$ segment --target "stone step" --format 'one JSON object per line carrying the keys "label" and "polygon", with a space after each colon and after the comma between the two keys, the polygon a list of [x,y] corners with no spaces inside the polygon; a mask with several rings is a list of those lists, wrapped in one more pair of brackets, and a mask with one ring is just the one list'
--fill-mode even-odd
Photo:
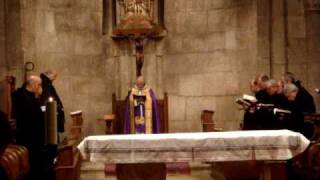
{"label": "stone step", "polygon": [[[179,175],[171,174],[167,176],[167,180],[207,180],[212,179],[210,175],[211,171],[211,166],[209,163],[205,163],[191,162],[193,163],[189,163],[191,170],[191,175]],[[109,176],[105,177],[104,170],[105,167],[104,163],[91,162],[87,161],[82,162],[80,179],[83,180],[88,180],[86,179],[95,180],[116,180],[116,176]]]}
{"label": "stone step", "polygon": [[104,172],[100,172],[96,171],[92,172],[84,172],[82,171],[80,175],[80,180],[107,180],[105,179],[112,180],[116,180],[116,177],[110,177],[106,178]]}
{"label": "stone step", "polygon": [[81,167],[81,171],[104,171],[105,165],[105,164],[100,162],[96,162],[82,161]]}
{"label": "stone step", "polygon": [[[104,163],[96,162],[82,161],[81,170],[86,171],[95,171],[104,170],[105,165]],[[194,170],[198,170],[209,169],[211,168],[211,164],[209,163],[194,162],[190,162],[192,163],[189,163],[191,169]]]}
{"label": "stone step", "polygon": [[[83,161],[82,160],[81,169],[80,180],[104,180],[106,179],[104,171],[104,163],[95,162]],[[114,180],[116,180],[115,178]]]}

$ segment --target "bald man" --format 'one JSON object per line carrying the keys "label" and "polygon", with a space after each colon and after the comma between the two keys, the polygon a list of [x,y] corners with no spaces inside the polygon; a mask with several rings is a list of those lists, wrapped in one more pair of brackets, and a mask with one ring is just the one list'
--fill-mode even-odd
{"label": "bald man", "polygon": [[129,91],[126,102],[126,107],[124,127],[124,134],[141,134],[160,133],[160,121],[157,103],[157,99],[154,92],[150,87],[146,85],[145,80],[143,76],[137,77],[135,86]]}
{"label": "bald man", "polygon": [[41,80],[39,76],[30,75],[27,79],[23,86],[16,91],[15,91],[13,96],[15,116],[16,116],[16,127],[17,125],[16,134],[16,138],[17,144],[23,145],[29,150],[30,172],[30,177],[26,179],[39,179],[40,171],[42,165],[42,159],[41,155],[44,144],[44,115],[41,110],[39,101],[39,97],[41,93]]}

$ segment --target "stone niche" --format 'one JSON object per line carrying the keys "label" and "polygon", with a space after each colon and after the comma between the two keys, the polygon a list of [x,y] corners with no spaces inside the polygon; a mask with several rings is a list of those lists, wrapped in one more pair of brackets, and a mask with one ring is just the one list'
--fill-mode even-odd
{"label": "stone niche", "polygon": [[113,36],[133,36],[131,35],[138,36],[152,36],[159,35],[164,29],[164,0],[112,0],[111,2],[112,16],[112,20]]}

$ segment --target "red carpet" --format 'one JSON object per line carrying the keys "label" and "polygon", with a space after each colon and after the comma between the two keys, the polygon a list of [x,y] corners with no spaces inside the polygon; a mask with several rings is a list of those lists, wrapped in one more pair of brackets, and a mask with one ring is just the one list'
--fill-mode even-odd
{"label": "red carpet", "polygon": [[186,175],[190,175],[191,173],[191,169],[189,165],[189,163],[185,162],[176,162],[174,163],[168,163],[166,164],[167,170],[167,174],[171,174]]}
{"label": "red carpet", "polygon": [[105,164],[105,176],[115,176],[116,172],[115,173],[116,165],[114,164]]}
{"label": "red carpet", "polygon": [[[186,162],[176,162],[174,163],[168,163],[166,164],[167,170],[167,174],[172,175],[172,174],[179,175],[189,175],[191,174],[191,170],[189,164]],[[105,176],[115,176],[115,164],[105,164]]]}

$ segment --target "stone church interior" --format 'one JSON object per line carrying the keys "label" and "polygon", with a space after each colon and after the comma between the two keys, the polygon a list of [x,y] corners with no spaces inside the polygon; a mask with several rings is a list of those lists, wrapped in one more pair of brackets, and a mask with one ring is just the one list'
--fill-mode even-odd
{"label": "stone church interior", "polygon": [[320,0],[0,0],[0,179],[7,180],[109,180],[313,180],[320,179],[320,47]]}

